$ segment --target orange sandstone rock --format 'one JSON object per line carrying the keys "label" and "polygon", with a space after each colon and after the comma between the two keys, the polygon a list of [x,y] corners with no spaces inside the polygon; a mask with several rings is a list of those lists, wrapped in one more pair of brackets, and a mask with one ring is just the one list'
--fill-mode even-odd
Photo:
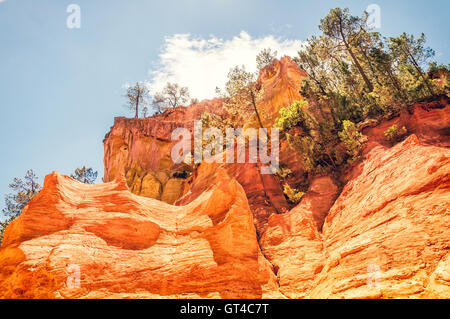
{"label": "orange sandstone rock", "polygon": [[324,215],[330,208],[337,194],[338,190],[331,178],[326,176],[316,178],[312,183],[308,192],[303,198],[300,204],[289,212],[282,215],[272,215],[269,220],[267,229],[260,241],[263,252],[266,257],[278,270],[277,274],[281,292],[289,298],[306,298],[312,286],[314,278],[323,268],[325,261],[323,249],[322,235],[318,231],[321,227]]}
{"label": "orange sandstone rock", "polygon": [[[173,206],[153,199],[140,197],[129,192],[124,180],[98,185],[85,185],[57,173],[47,175],[42,192],[28,204],[21,216],[7,228],[0,252],[0,298],[189,298],[193,297],[212,298],[256,298],[280,296],[271,266],[262,255],[257,241],[251,213],[242,187],[223,171],[218,173],[221,182],[204,191],[197,199],[185,206]],[[66,284],[74,264],[80,271],[80,288]]]}
{"label": "orange sandstone rock", "polygon": [[348,183],[326,217],[323,232],[324,255],[326,262],[322,270],[315,279],[314,287],[309,294],[311,298],[426,298],[431,297],[450,298],[450,283],[448,275],[448,261],[450,242],[450,149],[421,145],[416,135],[412,135],[403,142],[390,149],[380,146],[373,148],[363,163],[358,175]]}

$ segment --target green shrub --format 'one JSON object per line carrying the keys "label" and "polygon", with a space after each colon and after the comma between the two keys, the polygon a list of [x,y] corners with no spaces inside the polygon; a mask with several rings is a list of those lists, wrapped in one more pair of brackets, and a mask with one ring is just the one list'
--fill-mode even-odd
{"label": "green shrub", "polygon": [[316,145],[314,141],[311,137],[307,136],[302,137],[296,134],[294,135],[286,134],[288,143],[291,149],[295,150],[302,158],[303,162],[303,168],[306,172],[310,173],[314,173],[317,166],[317,149]]}
{"label": "green shrub", "polygon": [[346,145],[347,153],[350,157],[350,162],[357,160],[361,151],[362,147],[366,140],[365,136],[358,130],[353,122],[345,120],[343,123],[343,131],[339,132],[339,137],[341,141]]}
{"label": "green shrub", "polygon": [[10,217],[3,221],[0,221],[0,246],[1,246],[3,239],[4,232],[9,225],[17,216],[10,216]]}
{"label": "green shrub", "polygon": [[315,127],[317,123],[314,118],[307,110],[308,105],[308,101],[304,100],[300,100],[295,102],[289,106],[281,108],[279,112],[280,117],[276,119],[275,126],[280,129],[287,131],[296,126],[300,126],[306,131],[308,132]]}
{"label": "green shrub", "polygon": [[291,188],[289,184],[286,183],[285,182],[283,191],[284,193],[287,197],[289,201],[293,204],[298,204],[306,193],[300,192],[296,189]]}
{"label": "green shrub", "polygon": [[384,132],[384,134],[388,140],[389,141],[393,142],[397,142],[401,140],[402,138],[406,136],[407,132],[407,130],[405,126],[401,127],[403,128],[398,129],[397,125],[394,125]]}

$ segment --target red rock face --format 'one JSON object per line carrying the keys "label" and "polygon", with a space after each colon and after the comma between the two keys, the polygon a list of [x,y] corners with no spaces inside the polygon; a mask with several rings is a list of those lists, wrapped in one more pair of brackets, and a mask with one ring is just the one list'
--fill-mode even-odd
{"label": "red rock face", "polygon": [[[417,104],[411,107],[412,114],[405,110],[397,116],[389,121],[385,121],[374,127],[368,127],[363,130],[363,134],[369,137],[369,142],[375,142],[387,146],[391,146],[383,133],[395,124],[398,128],[405,127],[409,135],[414,134],[419,138],[422,143],[445,147],[450,147],[450,123],[449,100],[446,96],[439,100],[432,103]],[[369,143],[369,149],[371,144]]]}
{"label": "red rock face", "polygon": [[324,217],[332,205],[337,194],[338,190],[331,178],[326,176],[316,178],[312,183],[308,192],[304,197],[299,205],[287,213],[280,215],[272,215],[268,222],[267,229],[260,241],[263,253],[278,270],[277,274],[281,293],[290,298],[303,298],[307,297],[317,275],[322,270],[325,260],[322,235],[319,231]]}
{"label": "red rock face", "polygon": [[255,226],[259,234],[262,234],[265,230],[269,216],[287,211],[289,207],[281,189],[280,184],[276,175],[263,175],[260,171],[260,164],[255,163],[233,164],[225,164],[209,163],[203,162],[196,171],[192,182],[186,194],[175,203],[177,205],[185,205],[198,197],[213,184],[217,182],[217,172],[225,169],[229,176],[233,176],[240,184],[244,189],[253,215]]}
{"label": "red rock face", "polygon": [[[330,177],[316,177],[301,203],[288,213],[271,215],[258,245],[253,219],[243,187],[228,175],[230,170],[211,166],[212,174],[199,172],[199,180],[210,175],[210,186],[184,206],[174,206],[149,198],[140,197],[129,192],[125,179],[99,185],[85,185],[55,173],[47,176],[43,191],[27,205],[21,216],[7,228],[0,252],[0,298],[191,298],[395,298],[399,297],[450,298],[449,254],[450,240],[450,173],[450,151],[446,148],[422,145],[413,134],[403,142],[390,149],[380,146],[373,148],[334,203],[338,191]],[[68,285],[74,264],[79,270],[79,286]],[[321,230],[320,226],[331,205]]]}
{"label": "red rock face", "polygon": [[290,105],[294,102],[303,99],[299,92],[302,79],[307,76],[305,72],[299,68],[297,64],[285,55],[280,61],[276,60],[270,65],[260,71],[259,79],[258,80],[264,89],[265,97],[260,108],[265,110],[267,117],[263,122],[264,122],[265,127],[271,127],[276,119],[279,115],[279,110],[283,107]]}
{"label": "red rock face", "polygon": [[193,130],[194,121],[200,119],[202,114],[206,112],[217,114],[223,114],[221,99],[215,99],[210,101],[204,101],[198,104],[187,107],[179,107],[171,109],[164,113],[155,116],[151,118],[139,119],[132,119],[120,117],[115,119],[114,124],[109,133],[105,136],[104,145],[105,152],[104,157],[105,173],[104,180],[107,182],[113,180],[117,174],[125,172],[135,164],[144,170],[161,170],[165,169],[170,170],[174,165],[171,160],[170,155],[171,148],[176,142],[171,142],[171,134],[177,128],[181,127]]}
{"label": "red rock face", "polygon": [[450,180],[450,149],[422,145],[414,134],[407,139],[389,150],[381,146],[372,149],[363,163],[359,174],[347,184],[326,218],[323,230],[323,239],[326,262],[322,271],[315,279],[315,286],[310,293],[310,297],[381,298],[410,297],[450,298],[450,280],[448,264],[448,250],[450,243],[450,198],[449,194]]}

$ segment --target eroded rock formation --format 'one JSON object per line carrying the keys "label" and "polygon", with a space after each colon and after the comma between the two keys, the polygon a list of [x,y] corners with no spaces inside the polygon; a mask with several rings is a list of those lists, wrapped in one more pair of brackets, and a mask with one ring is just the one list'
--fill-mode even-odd
{"label": "eroded rock formation", "polygon": [[277,268],[281,292],[290,297],[329,298],[396,298],[401,297],[450,298],[450,280],[448,264],[450,241],[450,149],[421,145],[416,135],[411,135],[408,139],[390,149],[379,145],[371,150],[364,162],[354,169],[354,175],[331,208],[325,220],[322,233],[318,232],[314,216],[316,211],[330,203],[335,187],[330,179],[322,178],[315,181],[312,186],[322,180],[315,194],[320,194],[315,199],[308,197],[287,214],[271,216],[267,230],[261,240],[261,246],[266,256]]}
{"label": "eroded rock formation", "polygon": [[[225,171],[218,171],[217,176],[218,182],[207,189],[195,200],[185,206],[173,206],[157,200],[134,195],[128,190],[125,180],[98,185],[86,185],[56,173],[47,176],[42,191],[7,229],[0,253],[0,298],[219,298],[252,298],[279,297],[276,280],[270,264],[261,254],[246,196],[240,184],[229,178]],[[80,286],[75,288],[67,284],[72,275],[73,265],[80,271]]]}

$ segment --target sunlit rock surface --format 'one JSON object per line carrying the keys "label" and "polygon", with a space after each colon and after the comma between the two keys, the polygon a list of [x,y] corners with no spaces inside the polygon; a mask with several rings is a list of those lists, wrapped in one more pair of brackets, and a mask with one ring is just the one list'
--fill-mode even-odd
{"label": "sunlit rock surface", "polygon": [[[185,206],[173,206],[156,200],[135,195],[128,191],[125,180],[92,186],[82,184],[55,172],[47,176],[43,190],[27,207],[19,218],[8,227],[0,253],[0,297],[5,298],[254,298],[279,297],[276,280],[270,264],[261,254],[250,210],[242,187],[224,172],[218,172],[222,175],[221,182],[204,191],[196,200]],[[73,278],[75,268],[80,270],[80,287],[68,284]]]}

